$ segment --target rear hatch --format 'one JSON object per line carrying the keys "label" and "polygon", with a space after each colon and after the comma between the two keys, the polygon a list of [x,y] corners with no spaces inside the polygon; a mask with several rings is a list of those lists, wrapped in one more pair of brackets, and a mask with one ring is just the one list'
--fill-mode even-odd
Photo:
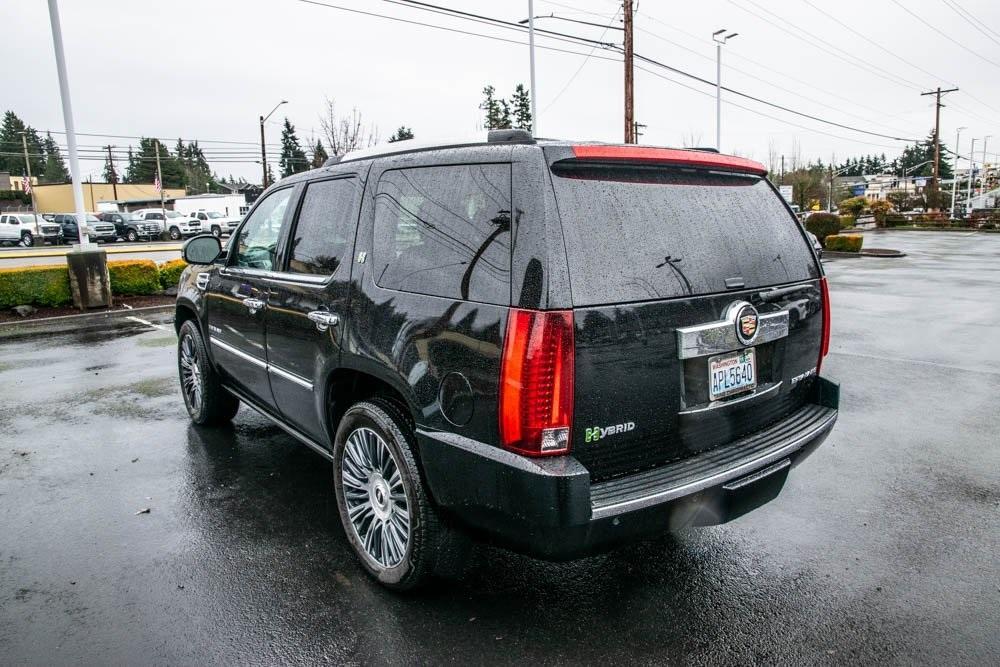
{"label": "rear hatch", "polygon": [[[575,390],[572,453],[589,470],[595,482],[666,464],[723,444],[775,423],[802,405],[816,371],[822,336],[821,272],[803,230],[757,167],[744,160],[725,166],[726,157],[691,151],[695,163],[628,160],[627,148],[622,159],[566,159],[564,150],[552,156],[551,175],[567,250],[575,325]],[[754,325],[749,344],[740,340]]]}

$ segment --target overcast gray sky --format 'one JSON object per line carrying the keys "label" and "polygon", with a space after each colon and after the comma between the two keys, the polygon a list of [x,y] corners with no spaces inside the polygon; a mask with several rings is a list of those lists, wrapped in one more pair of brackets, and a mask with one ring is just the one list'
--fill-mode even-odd
{"label": "overcast gray sky", "polygon": [[[258,138],[257,117],[283,98],[290,101],[267,125],[268,144],[277,144],[283,114],[295,124],[304,143],[320,133],[318,118],[327,95],[345,112],[356,105],[386,139],[401,123],[411,127],[420,139],[475,132],[481,121],[481,88],[488,83],[507,95],[517,82],[529,82],[527,46],[288,0],[172,0],[61,0],[60,4],[77,131],[146,136],[197,138],[216,155],[215,171],[260,181],[252,150]],[[635,52],[714,81],[715,51],[710,34],[721,27],[740,33],[723,50],[723,78],[726,85],[774,103],[847,126],[896,137],[924,137],[933,125],[933,100],[918,93],[938,86],[962,89],[946,97],[941,137],[952,146],[956,128],[963,125],[962,152],[968,153],[969,138],[993,134],[989,153],[1000,152],[1000,6],[995,0],[845,0],[701,0],[695,3],[640,0],[636,17]],[[576,53],[538,49],[537,73],[540,131],[543,136],[622,141],[622,65],[616,53],[582,46],[539,38],[538,44]],[[898,154],[904,143],[825,124],[724,93],[722,149],[767,162],[769,150],[826,160],[870,152]],[[46,2],[39,0],[6,1],[1,51],[8,75],[3,104],[38,129],[63,129]],[[714,144],[714,88],[637,61],[651,71],[636,71],[636,117],[647,126],[641,143],[677,146]],[[378,0],[317,0],[329,4],[526,43],[526,35]],[[609,24],[622,7],[617,0],[535,0],[535,13]],[[526,18],[528,1],[430,0],[436,4],[514,21]],[[599,40],[603,29],[544,18],[536,25]],[[128,139],[80,137],[82,146],[127,145]],[[81,171],[99,176],[102,163],[89,160]],[[604,41],[620,41],[621,31],[607,30]]]}

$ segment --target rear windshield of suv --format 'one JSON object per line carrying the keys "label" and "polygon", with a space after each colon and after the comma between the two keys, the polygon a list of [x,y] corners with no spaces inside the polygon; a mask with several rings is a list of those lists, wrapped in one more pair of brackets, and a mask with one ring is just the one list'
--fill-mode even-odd
{"label": "rear windshield of suv", "polygon": [[553,164],[553,182],[569,258],[573,305],[584,306],[661,299],[724,292],[741,284],[749,289],[807,279],[818,276],[812,252],[797,223],[765,180],[758,177],[656,167]]}

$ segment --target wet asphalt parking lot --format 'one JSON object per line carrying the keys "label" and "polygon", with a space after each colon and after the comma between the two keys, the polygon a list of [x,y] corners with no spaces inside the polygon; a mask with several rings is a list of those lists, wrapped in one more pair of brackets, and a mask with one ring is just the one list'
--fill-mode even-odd
{"label": "wet asphalt parking lot", "polygon": [[685,532],[571,563],[548,564],[482,545],[465,579],[438,580],[428,589],[402,597],[372,584],[356,564],[338,522],[328,463],[245,407],[229,430],[199,430],[189,425],[177,388],[173,331],[130,322],[110,330],[0,342],[0,663],[16,665],[95,664],[460,663],[782,663],[997,664],[1000,660],[1000,270],[1000,236],[898,232],[866,236],[866,244],[906,250],[907,258],[828,261],[834,312],[832,349],[823,373],[842,383],[841,419],[826,444],[794,472],[778,500],[728,525]]}

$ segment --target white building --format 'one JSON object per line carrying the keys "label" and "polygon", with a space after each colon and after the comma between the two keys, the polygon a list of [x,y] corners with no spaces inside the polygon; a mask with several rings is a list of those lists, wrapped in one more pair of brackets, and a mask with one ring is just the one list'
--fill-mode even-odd
{"label": "white building", "polygon": [[184,214],[190,214],[198,210],[214,211],[229,217],[239,217],[245,214],[249,208],[244,194],[222,194],[209,193],[205,194],[195,195],[173,198],[173,209]]}

